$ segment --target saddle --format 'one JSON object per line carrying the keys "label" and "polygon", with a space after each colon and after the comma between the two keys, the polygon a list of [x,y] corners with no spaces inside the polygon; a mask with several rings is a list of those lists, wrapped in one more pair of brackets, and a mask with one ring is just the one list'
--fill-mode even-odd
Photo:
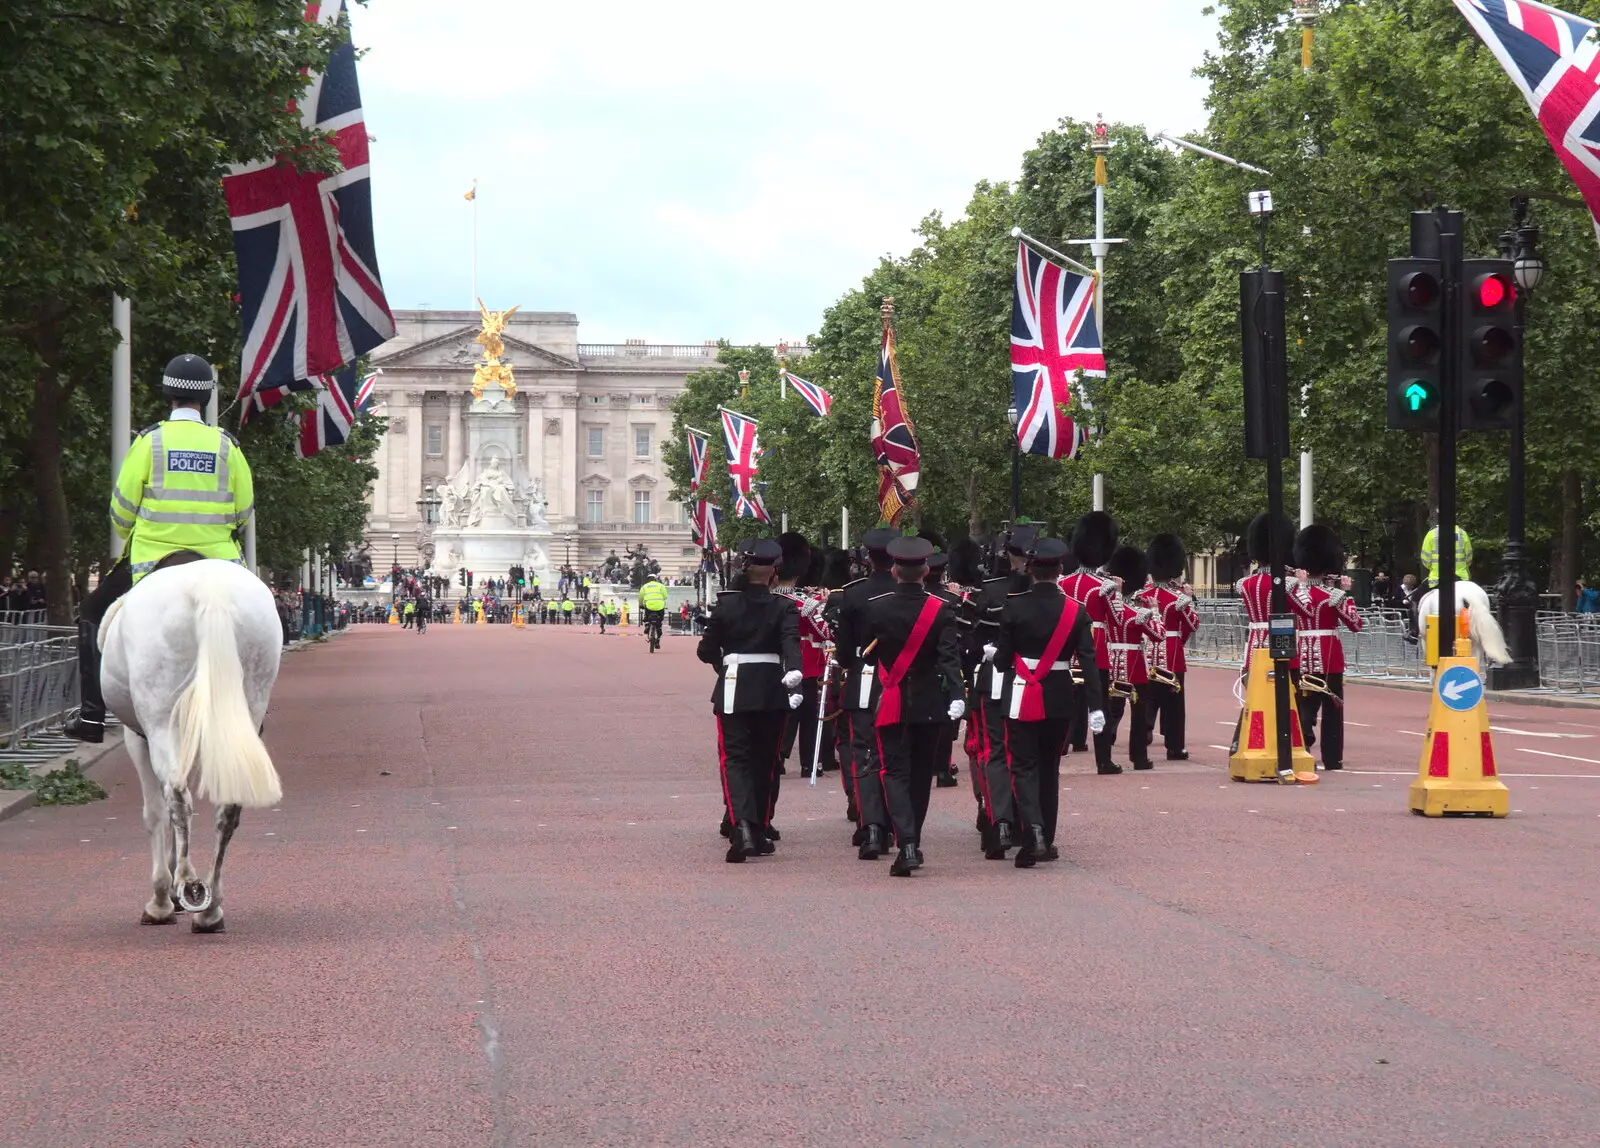
{"label": "saddle", "polygon": [[[159,560],[146,577],[168,568],[203,560],[206,556],[191,550],[177,550]],[[113,620],[125,604],[126,598],[123,594],[112,602],[102,619],[97,632],[96,645],[102,651]]]}

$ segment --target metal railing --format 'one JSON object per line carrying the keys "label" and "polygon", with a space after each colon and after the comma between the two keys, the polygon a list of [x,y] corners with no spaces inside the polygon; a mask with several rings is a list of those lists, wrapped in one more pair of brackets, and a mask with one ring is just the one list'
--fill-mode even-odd
{"label": "metal railing", "polygon": [[[578,344],[579,358],[630,358],[716,361],[720,349],[715,343],[679,345],[626,343],[622,344]],[[788,358],[795,359],[804,357],[811,351],[808,346],[790,345],[787,350]]]}
{"label": "metal railing", "polygon": [[43,640],[53,635],[55,631],[68,632],[66,628],[49,626],[47,622],[47,611],[42,609],[16,611],[8,610],[0,611],[0,644],[10,644]]}
{"label": "metal railing", "polygon": [[[1372,606],[1359,611],[1364,624],[1360,632],[1341,631],[1339,635],[1345,654],[1347,676],[1426,680],[1428,674],[1420,647],[1404,641],[1406,618],[1405,610]],[[1248,619],[1241,599],[1197,599],[1196,606],[1200,616],[1200,625],[1188,648],[1191,660],[1242,664],[1248,643]]]}
{"label": "metal railing", "polygon": [[80,702],[77,662],[77,638],[75,629],[64,627],[24,626],[18,629],[58,632],[40,640],[11,640],[0,624],[0,756],[7,760],[46,761],[74,745],[58,732],[78,710]]}
{"label": "metal railing", "polygon": [[1537,611],[1535,618],[1541,688],[1558,692],[1579,693],[1600,692],[1600,615]]}

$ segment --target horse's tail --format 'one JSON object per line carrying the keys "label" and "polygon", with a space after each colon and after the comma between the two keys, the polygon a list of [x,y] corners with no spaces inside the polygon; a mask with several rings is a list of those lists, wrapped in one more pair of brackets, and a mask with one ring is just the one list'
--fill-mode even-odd
{"label": "horse's tail", "polygon": [[248,708],[235,628],[237,617],[228,583],[203,578],[193,583],[189,594],[198,645],[193,677],[180,693],[175,712],[178,746],[176,779],[186,780],[195,762],[199,761],[199,794],[217,805],[270,806],[281,799],[280,781]]}
{"label": "horse's tail", "polygon": [[1491,663],[1499,665],[1508,664],[1512,659],[1505,642],[1503,631],[1491,611],[1485,607],[1469,609],[1469,629],[1472,638],[1477,647]]}

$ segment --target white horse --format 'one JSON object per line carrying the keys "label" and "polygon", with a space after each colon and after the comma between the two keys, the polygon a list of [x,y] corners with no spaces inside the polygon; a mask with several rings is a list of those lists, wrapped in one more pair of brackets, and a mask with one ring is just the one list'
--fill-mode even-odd
{"label": "white horse", "polygon": [[[221,869],[229,839],[238,825],[241,808],[271,806],[282,797],[279,779],[259,734],[279,665],[283,630],[269,589],[240,565],[208,558],[150,573],[114,606],[101,624],[102,685],[108,708],[124,723],[127,749],[138,771],[143,792],[144,822],[151,838],[153,895],[140,918],[145,925],[171,923],[178,906],[192,914],[191,929],[201,933],[223,931]],[[200,882],[189,860],[191,772],[198,763],[198,794],[214,804],[217,839],[209,877]]]}
{"label": "white horse", "polygon": [[[1457,580],[1454,585],[1455,606],[1458,611],[1464,608],[1468,611],[1469,634],[1476,654],[1494,664],[1506,664],[1512,661],[1501,628],[1495,619],[1486,594],[1482,587],[1471,581]],[[1426,624],[1421,619],[1438,614],[1438,589],[1426,591],[1419,604],[1419,629],[1425,632]],[[1448,652],[1450,648],[1446,641],[1441,652]]]}

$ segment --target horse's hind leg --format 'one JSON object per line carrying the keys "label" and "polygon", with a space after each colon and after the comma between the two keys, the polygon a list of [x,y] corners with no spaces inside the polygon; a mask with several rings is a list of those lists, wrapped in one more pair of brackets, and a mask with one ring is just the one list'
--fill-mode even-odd
{"label": "horse's hind leg", "polygon": [[209,907],[191,918],[191,930],[197,933],[212,933],[224,931],[222,908],[223,896],[221,875],[225,854],[232,836],[239,823],[241,811],[240,805],[225,805],[217,808],[215,817],[216,841],[211,870],[206,883],[209,888],[211,903]]}
{"label": "horse's hind leg", "polygon": [[141,924],[164,924],[173,922],[175,912],[172,897],[172,835],[164,788],[152,770],[148,743],[144,737],[125,727],[125,746],[139,776],[143,798],[143,820],[150,837],[152,872],[152,895],[141,916]]}
{"label": "horse's hind leg", "polygon": [[175,897],[180,907],[189,912],[199,912],[209,907],[210,897],[207,887],[197,877],[190,859],[190,836],[192,813],[192,802],[187,786],[169,786],[165,790],[168,816],[172,827],[175,850],[175,863],[173,873]]}

